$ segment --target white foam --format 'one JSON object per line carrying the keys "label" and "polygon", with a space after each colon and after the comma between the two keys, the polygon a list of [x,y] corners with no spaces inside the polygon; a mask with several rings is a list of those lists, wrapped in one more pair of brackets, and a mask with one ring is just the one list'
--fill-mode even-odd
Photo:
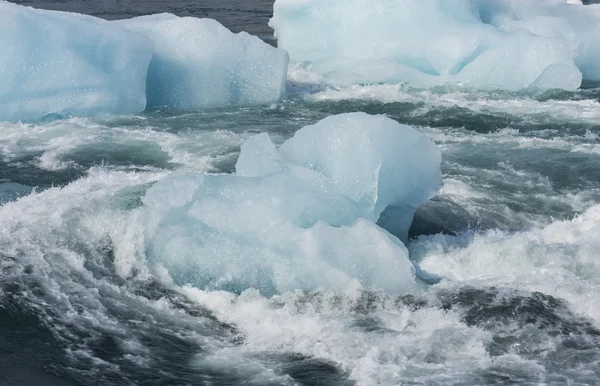
{"label": "white foam", "polygon": [[[95,161],[100,165],[105,157],[117,156],[121,153],[132,152],[144,162],[148,159],[161,160],[163,168],[167,162],[180,165],[194,170],[209,171],[223,158],[235,157],[238,147],[252,134],[246,133],[237,134],[227,130],[193,130],[177,133],[172,133],[161,128],[150,125],[141,118],[136,124],[125,126],[116,126],[110,121],[103,121],[80,118],[73,118],[36,125],[13,123],[0,123],[0,129],[4,134],[0,140],[0,151],[5,162],[12,162],[35,155],[34,165],[43,169],[54,171],[78,166],[77,162],[90,161],[89,157],[96,157]],[[133,165],[143,168],[148,165]],[[89,158],[83,160],[83,153]]]}
{"label": "white foam", "polygon": [[456,107],[466,109],[479,114],[489,114],[498,116],[523,118],[534,123],[544,122],[551,123],[581,123],[596,124],[600,123],[600,103],[596,98],[559,100],[539,100],[534,97],[525,95],[496,94],[477,92],[462,92],[452,88],[429,90],[414,90],[398,84],[339,86],[333,87],[318,83],[313,83],[306,79],[305,75],[300,76],[296,72],[292,72],[291,87],[299,97],[309,101],[319,102],[326,101],[356,100],[389,103],[397,103],[424,104],[425,106],[412,112],[417,116],[426,114],[435,109]]}
{"label": "white foam", "polygon": [[585,136],[571,136],[560,133],[554,133],[550,131],[534,133],[525,133],[521,134],[518,129],[508,128],[503,129],[490,133],[479,133],[462,129],[448,128],[424,127],[423,131],[427,133],[436,143],[447,149],[458,146],[474,145],[479,146],[499,146],[503,149],[523,150],[532,149],[549,149],[575,153],[594,155],[600,154],[600,147],[589,134]]}
{"label": "white foam", "polygon": [[[95,262],[95,254],[86,255],[88,265],[82,265],[83,257],[78,250],[82,245],[98,251],[107,236],[115,252],[114,262],[117,274],[132,283],[149,278],[150,273],[145,258],[146,248],[142,238],[145,219],[142,208],[132,209],[128,203],[132,189],[164,177],[164,173],[127,173],[95,168],[85,177],[62,188],[52,188],[0,207],[0,253],[15,257],[20,265],[32,265],[37,278],[44,286],[46,307],[59,307],[61,312],[47,319],[57,335],[68,347],[65,353],[77,364],[93,363],[117,375],[119,370],[114,364],[99,359],[92,350],[60,327],[73,325],[93,335],[98,331],[112,335],[125,353],[126,360],[143,367],[152,366],[152,351],[137,339],[135,332],[108,313],[98,296],[121,296],[125,307],[140,307],[163,327],[172,324],[177,327],[171,332],[203,349],[190,363],[191,369],[223,369],[223,363],[240,365],[236,374],[257,384],[267,382],[294,383],[273,369],[278,366],[262,356],[299,354],[333,364],[359,385],[398,384],[411,381],[432,384],[445,384],[459,380],[470,385],[483,382],[478,374],[518,372],[541,383],[546,379],[549,369],[516,354],[508,354],[492,357],[488,349],[493,337],[492,333],[464,323],[461,312],[428,306],[415,310],[396,305],[394,296],[375,301],[368,315],[357,312],[363,288],[354,280],[338,292],[320,291],[310,294],[290,292],[268,299],[250,288],[238,296],[229,292],[205,291],[190,286],[174,288],[198,305],[199,311],[206,307],[221,322],[233,324],[243,339],[236,344],[190,330],[189,326],[205,322],[178,309],[167,299],[151,300],[130,294],[126,286],[116,286],[103,277],[96,277],[88,270]],[[424,237],[408,246],[415,255],[423,257],[423,266],[448,278],[442,287],[455,289],[467,284],[477,285],[506,284],[529,290],[539,290],[568,299],[575,310],[599,323],[594,295],[599,288],[596,233],[600,224],[600,207],[595,207],[573,221],[558,222],[543,228],[515,234],[496,232],[478,235]],[[541,334],[539,349],[551,351],[561,338]],[[450,186],[449,191],[457,195],[463,189]]]}
{"label": "white foam", "polygon": [[423,236],[409,246],[412,257],[420,260],[422,268],[430,272],[447,278],[460,284],[471,283],[513,287],[530,291],[537,291],[568,300],[575,311],[600,323],[600,312],[595,305],[594,296],[600,289],[600,262],[596,252],[600,246],[596,235],[600,227],[600,206],[596,205],[588,209],[581,215],[572,220],[554,222],[546,226],[516,233],[493,231],[478,234],[468,233],[458,236]]}
{"label": "white foam", "polygon": [[[263,353],[296,353],[334,364],[358,385],[399,384],[406,382],[420,382],[430,384],[444,384],[458,380],[468,383],[482,382],[477,373],[492,370],[504,357],[491,358],[486,348],[493,338],[491,334],[475,327],[470,327],[463,323],[459,313],[426,307],[416,311],[394,306],[392,300],[379,302],[367,317],[352,310],[359,294],[352,286],[344,293],[321,292],[309,295],[290,293],[271,299],[264,298],[253,290],[247,290],[238,297],[226,292],[207,292],[191,287],[184,287],[179,290],[192,300],[213,311],[219,319],[235,325],[244,336],[244,342],[240,346],[219,350],[211,356],[225,363],[241,353],[246,356]],[[524,368],[539,370],[539,366],[518,357],[505,358],[522,363]],[[378,329],[371,331],[360,327],[362,317],[364,323],[371,323]]]}
{"label": "white foam", "polygon": [[[124,172],[92,167],[85,176],[63,187],[55,187],[0,205],[0,261],[3,271],[3,280],[14,284],[34,282],[34,288],[24,285],[20,291],[10,294],[23,301],[25,309],[34,309],[39,320],[49,328],[75,371],[97,371],[100,367],[105,375],[125,377],[116,357],[109,361],[92,348],[97,336],[110,336],[125,354],[126,359],[142,366],[155,364],[154,351],[150,349],[130,323],[139,328],[149,321],[162,323],[168,328],[180,323],[183,327],[174,332],[179,338],[188,340],[207,350],[226,345],[219,336],[200,336],[191,325],[200,325],[205,319],[191,316],[165,299],[151,300],[131,292],[129,288],[147,283],[152,277],[146,263],[143,233],[144,224],[135,205],[146,185],[164,176],[165,172]],[[134,321],[120,319],[129,312]]]}
{"label": "white foam", "polygon": [[[218,318],[236,325],[245,338],[240,347],[218,350],[214,357],[225,361],[241,351],[247,355],[266,352],[286,353],[293,352],[331,362],[347,373],[358,385],[397,384],[410,381],[431,384],[445,384],[459,380],[464,383],[477,384],[484,382],[480,374],[516,373],[524,379],[542,382],[547,381],[551,370],[538,361],[511,352],[492,357],[488,348],[492,343],[492,333],[464,324],[461,313],[426,307],[415,310],[397,306],[392,299],[375,301],[368,316],[355,312],[355,306],[360,297],[360,288],[351,285],[344,291],[333,293],[323,291],[311,294],[289,293],[269,299],[250,289],[238,296],[225,292],[211,292],[184,286],[179,290],[189,298],[213,311]],[[485,287],[493,286],[514,288],[527,291],[538,291],[568,300],[570,308],[599,325],[600,315],[596,306],[595,295],[600,288],[600,266],[596,251],[599,247],[596,235],[600,226],[600,205],[590,209],[583,215],[573,220],[556,222],[544,227],[516,233],[492,231],[482,234],[464,234],[460,236],[424,236],[409,245],[410,251],[420,258],[423,266],[430,271],[445,276],[446,280],[431,291],[455,290],[464,286]],[[562,337],[545,335],[544,330],[531,327],[529,344],[542,353],[551,353],[564,343]],[[591,365],[567,371],[561,377],[572,377],[580,370],[583,380],[595,366]],[[361,322],[377,327],[376,331],[360,328]]]}
{"label": "white foam", "polygon": [[[539,363],[513,353],[492,357],[488,349],[493,340],[492,333],[464,323],[461,312],[426,306],[416,310],[396,305],[393,297],[374,303],[372,311],[364,316],[357,307],[363,287],[355,280],[350,280],[336,292],[320,291],[310,294],[290,291],[268,299],[250,288],[238,296],[228,292],[206,291],[191,287],[173,287],[197,304],[199,311],[206,307],[221,322],[232,323],[243,338],[234,345],[217,336],[203,335],[189,328],[205,323],[205,319],[194,317],[175,307],[168,299],[150,300],[130,293],[128,287],[160,275],[166,285],[173,285],[165,271],[156,272],[147,260],[146,208],[135,206],[146,185],[165,178],[167,172],[125,172],[93,167],[86,176],[64,187],[55,187],[0,206],[0,254],[14,257],[22,267],[30,265],[45,291],[44,308],[54,307],[61,312],[47,317],[56,337],[69,347],[66,352],[70,359],[83,366],[92,363],[117,374],[119,370],[115,364],[100,360],[88,346],[68,333],[73,326],[93,335],[99,332],[110,334],[124,351],[127,360],[142,367],[153,366],[152,351],[135,338],[135,331],[110,314],[104,305],[108,293],[116,297],[112,306],[131,308],[140,307],[149,319],[168,327],[175,326],[172,332],[203,349],[191,362],[191,371],[205,368],[222,369],[225,363],[239,366],[236,375],[255,383],[294,383],[287,377],[279,375],[276,363],[260,356],[300,354],[333,364],[359,385],[392,384],[419,382],[426,384],[446,384],[459,381],[468,384],[485,383],[477,374],[518,373],[536,382],[547,382],[549,369]],[[598,324],[600,319],[594,295],[600,290],[597,235],[600,223],[600,207],[596,206],[577,219],[554,223],[516,233],[494,231],[456,236],[425,236],[408,245],[412,256],[420,258],[424,268],[447,279],[437,288],[454,290],[465,285],[484,286],[495,285],[542,292],[569,300],[569,307]],[[461,178],[450,179],[441,194],[471,202],[486,197],[490,192]],[[126,285],[116,285],[107,278],[91,271],[95,263],[114,270],[118,277],[128,280]],[[336,239],[345,247],[358,240],[368,249],[382,247],[379,239],[371,240],[375,245],[371,247],[361,239],[365,232],[342,240],[326,235],[327,242]],[[562,337],[548,336],[541,328],[539,350],[552,353],[552,346],[560,344]],[[526,179],[532,176],[507,164],[498,173]],[[102,246],[109,246],[114,251],[114,264],[102,262]],[[180,193],[194,194],[196,188],[179,185],[170,188]],[[261,163],[249,169],[270,170]],[[498,135],[515,136],[516,132],[508,130]],[[163,205],[179,205],[169,202],[162,194]],[[577,370],[583,373],[591,370],[587,367]]]}

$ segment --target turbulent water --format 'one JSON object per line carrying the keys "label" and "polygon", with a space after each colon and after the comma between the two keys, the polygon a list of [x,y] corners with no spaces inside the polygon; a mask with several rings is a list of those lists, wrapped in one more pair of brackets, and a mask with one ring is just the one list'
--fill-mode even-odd
{"label": "turbulent water", "polygon": [[[0,124],[0,385],[337,385],[598,384],[600,380],[600,258],[600,88],[588,87],[574,92],[552,91],[534,94],[496,92],[474,93],[445,89],[416,91],[388,85],[335,88],[310,86],[302,73],[292,71],[286,99],[278,104],[187,112],[152,110],[139,115],[53,120],[36,124]],[[250,288],[231,293],[174,285],[166,273],[152,268],[146,261],[140,198],[154,182],[181,168],[210,172],[232,173],[242,143],[254,133],[268,132],[275,143],[281,143],[301,128],[333,114],[358,111],[385,115],[429,135],[442,151],[444,187],[439,195],[418,210],[407,246],[411,256],[431,277],[419,291],[401,296],[354,287],[340,293],[319,289],[267,297]],[[236,31],[246,30],[272,43],[272,33],[266,25],[271,13],[272,1],[174,2],[142,1],[19,3],[86,13],[112,19],[165,11],[214,18]]]}

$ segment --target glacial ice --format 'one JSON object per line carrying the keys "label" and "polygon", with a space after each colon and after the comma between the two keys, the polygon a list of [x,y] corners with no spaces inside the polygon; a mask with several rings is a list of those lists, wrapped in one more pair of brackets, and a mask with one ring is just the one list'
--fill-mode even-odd
{"label": "glacial ice", "polygon": [[90,16],[52,11],[44,11],[0,1],[0,121],[29,121],[39,119],[49,114],[74,115],[86,116],[104,113],[136,113],[144,110],[146,104],[145,85],[147,70],[152,54],[152,43],[147,39],[108,22]]}
{"label": "glacial ice", "polygon": [[528,88],[546,89],[555,88],[571,90],[578,88],[583,80],[600,80],[600,5],[582,5],[579,1],[551,0],[382,0],[375,3],[368,0],[332,1],[304,0],[276,0],[270,25],[275,31],[279,46],[289,52],[292,62],[307,68],[323,78],[327,83],[340,85],[384,83],[405,83],[418,89],[446,85],[456,85],[468,88],[517,90]]}
{"label": "glacial ice", "polygon": [[358,280],[365,287],[374,287],[397,293],[406,291],[416,285],[414,268],[401,240],[375,224],[383,210],[391,204],[404,209],[402,228],[406,231],[417,208],[441,188],[440,154],[435,145],[423,134],[383,116],[371,116],[361,112],[330,117],[300,130],[277,149],[265,132],[250,138],[242,147],[234,175],[212,175],[181,170],[161,180],[148,190],[142,200],[147,214],[145,235],[147,256],[156,266],[165,268],[178,284],[190,283],[199,287],[238,290],[254,287],[267,294],[299,289],[308,290],[320,287],[341,290]]}
{"label": "glacial ice", "polygon": [[244,32],[234,34],[215,20],[189,17],[179,17],[169,14],[159,14],[115,22],[154,41],[154,53],[149,70],[147,84],[147,99],[149,107],[160,106],[168,106],[183,109],[189,109],[236,104],[250,104],[276,101],[284,94],[287,76],[288,54],[283,50],[270,46],[259,39]]}
{"label": "glacial ice", "polygon": [[129,114],[142,112],[146,107],[163,106],[186,109],[271,102],[279,99],[285,91],[289,58],[287,53],[245,33],[234,34],[213,19],[181,18],[168,14],[162,14],[110,22],[93,17],[72,13],[40,10],[0,1],[0,121],[35,121],[48,116],[92,116],[100,114]]}
{"label": "glacial ice", "polygon": [[545,38],[554,38],[559,39],[572,47],[574,55],[574,62],[582,73],[584,80],[600,81],[600,4],[582,6],[580,2],[575,1],[553,0],[538,1],[494,0],[489,1],[473,0],[483,20],[506,33],[513,33],[520,30],[525,31],[533,35]]}

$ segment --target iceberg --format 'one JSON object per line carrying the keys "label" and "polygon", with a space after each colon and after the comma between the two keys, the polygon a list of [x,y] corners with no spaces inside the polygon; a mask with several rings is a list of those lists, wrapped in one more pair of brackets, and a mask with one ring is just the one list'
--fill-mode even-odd
{"label": "iceberg", "polygon": [[168,106],[180,109],[192,109],[233,104],[252,104],[278,101],[284,95],[287,78],[288,54],[283,50],[270,46],[258,38],[243,32],[234,34],[215,20],[189,17],[180,17],[170,14],[159,14],[113,22],[119,25],[149,38],[154,42],[154,51],[147,78],[147,99],[149,107]]}
{"label": "iceberg", "polygon": [[87,116],[106,113],[121,114],[144,111],[146,103],[145,87],[147,71],[153,53],[152,42],[146,38],[106,21],[88,16],[70,13],[38,10],[5,2],[0,3],[0,121],[33,121],[50,114]]}
{"label": "iceberg", "polygon": [[[233,175],[213,175],[181,170],[166,177],[148,189],[143,199],[146,221],[145,240],[147,256],[157,268],[166,269],[175,282],[201,287],[239,291],[252,287],[266,294],[321,288],[342,290],[355,283],[396,293],[408,291],[416,285],[414,267],[400,238],[405,238],[416,209],[438,191],[442,184],[439,151],[430,139],[409,126],[402,125],[384,116],[371,116],[360,112],[330,117],[302,129],[276,149],[266,132],[252,137],[243,146]],[[382,212],[390,206],[403,211],[397,218],[404,224],[396,224],[401,233],[398,238],[376,224]]]}
{"label": "iceberg", "polygon": [[595,81],[600,81],[600,4],[583,5],[579,0],[553,0],[538,1],[494,0],[489,1],[473,0],[483,21],[506,33],[513,33],[517,31],[525,31],[537,37],[559,39],[571,46],[574,54],[573,61],[582,73],[584,80]]}
{"label": "iceberg", "polygon": [[426,88],[449,85],[478,89],[559,89],[574,90],[581,85],[582,80],[600,80],[600,5],[583,5],[580,1],[552,0],[382,0],[375,3],[369,0],[331,1],[306,0],[275,0],[274,13],[269,25],[275,30],[278,46],[288,51],[292,62],[317,74],[327,83],[337,85],[388,83],[403,83],[416,88]]}
{"label": "iceberg", "polygon": [[76,116],[93,116],[101,114],[132,114],[142,112],[148,107],[164,106],[181,109],[193,109],[238,104],[250,104],[277,101],[284,94],[287,77],[288,55],[285,51],[271,46],[246,33],[234,34],[214,20],[161,14],[111,22],[81,14],[33,9],[0,0],[0,121],[37,121],[45,117]]}

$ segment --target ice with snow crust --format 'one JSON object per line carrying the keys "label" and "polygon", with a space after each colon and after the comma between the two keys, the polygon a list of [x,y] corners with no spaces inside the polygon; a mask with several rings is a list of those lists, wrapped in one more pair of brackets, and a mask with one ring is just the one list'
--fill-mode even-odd
{"label": "ice with snow crust", "polygon": [[325,83],[340,85],[384,83],[405,83],[411,87],[426,88],[444,85],[456,85],[468,88],[518,90],[529,88],[544,89],[557,88],[571,90],[578,88],[583,80],[600,81],[600,5],[581,5],[579,1],[556,0],[382,0],[375,3],[367,0],[342,1],[298,0],[276,0],[270,25],[275,31],[279,46],[289,52],[293,63],[308,69],[322,78]]}
{"label": "ice with snow crust", "polygon": [[233,175],[209,175],[182,170],[163,179],[148,190],[143,200],[147,210],[146,249],[149,257],[156,267],[165,269],[178,284],[194,284],[198,287],[237,290],[253,287],[270,294],[299,289],[309,290],[321,287],[339,290],[356,283],[397,293],[409,290],[415,286],[414,269],[403,242],[375,224],[384,209],[392,205],[405,211],[396,229],[401,229],[403,239],[416,209],[441,188],[440,153],[429,138],[415,130],[382,116],[353,113],[330,117],[300,130],[277,149],[265,133],[250,138],[243,146]]}
{"label": "ice with snow crust", "polygon": [[101,114],[132,114],[144,111],[148,107],[163,106],[180,109],[195,109],[236,104],[253,104],[277,101],[284,94],[287,75],[288,56],[285,51],[273,47],[245,33],[234,34],[213,19],[181,18],[168,14],[163,14],[109,22],[98,18],[74,13],[40,10],[0,1],[0,121],[36,121],[48,116],[93,116]]}

